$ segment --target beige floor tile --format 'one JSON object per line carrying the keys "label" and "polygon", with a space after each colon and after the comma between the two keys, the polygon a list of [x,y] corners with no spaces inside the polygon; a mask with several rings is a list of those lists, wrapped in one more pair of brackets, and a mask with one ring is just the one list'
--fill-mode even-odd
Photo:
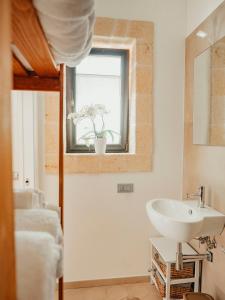
{"label": "beige floor tile", "polygon": [[144,284],[137,284],[129,285],[127,288],[129,298],[130,297],[136,297],[141,299],[147,296],[152,293],[151,292],[152,288],[151,287],[150,288],[148,282],[146,285],[146,283]]}
{"label": "beige floor tile", "polygon": [[116,286],[111,286],[107,287],[106,292],[106,300],[118,300],[123,299],[123,300],[127,299],[128,294],[127,290],[126,285],[120,285]]}
{"label": "beige floor tile", "polygon": [[106,289],[103,287],[96,287],[92,288],[83,289],[85,290],[84,293],[84,298],[81,300],[105,300],[107,298],[106,295]]}
{"label": "beige floor tile", "polygon": [[89,288],[75,289],[71,289],[65,290],[64,295],[65,300],[160,300],[161,298],[158,293],[154,286],[153,286],[148,283],[141,283],[137,284],[132,284],[120,285],[100,287]]}
{"label": "beige floor tile", "polygon": [[81,289],[69,289],[64,291],[64,296],[65,300],[84,300],[84,291]]}

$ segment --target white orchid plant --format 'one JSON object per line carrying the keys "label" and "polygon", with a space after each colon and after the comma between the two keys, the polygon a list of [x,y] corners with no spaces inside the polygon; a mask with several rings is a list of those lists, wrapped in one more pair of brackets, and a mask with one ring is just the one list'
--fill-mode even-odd
{"label": "white orchid plant", "polygon": [[[91,142],[98,138],[102,138],[107,136],[108,134],[111,138],[113,142],[114,136],[114,134],[118,134],[118,133],[114,131],[109,129],[105,129],[105,126],[104,115],[108,114],[109,112],[104,105],[100,104],[96,104],[92,105],[82,107],[80,111],[68,114],[67,119],[72,120],[75,126],[80,122],[86,119],[90,120],[90,124],[92,128],[93,129],[89,131],[79,138],[84,140],[87,146],[90,146]],[[99,131],[97,128],[97,123],[96,123],[98,118],[102,119],[101,120],[101,127]]]}

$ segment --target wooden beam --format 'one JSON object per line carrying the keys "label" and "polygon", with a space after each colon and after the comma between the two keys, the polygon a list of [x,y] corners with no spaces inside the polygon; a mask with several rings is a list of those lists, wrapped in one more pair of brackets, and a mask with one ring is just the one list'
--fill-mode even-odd
{"label": "wooden beam", "polygon": [[32,4],[32,0],[12,0],[12,42],[19,50],[25,58],[29,63],[37,75],[45,77],[57,77],[58,71],[55,65],[54,60],[51,53],[43,31],[41,26],[36,12]]}
{"label": "wooden beam", "polygon": [[28,74],[24,67],[21,64],[14,55],[13,58],[13,74],[17,76],[27,76]]}
{"label": "wooden beam", "polygon": [[[64,66],[60,64],[60,85],[59,106],[59,205],[61,209],[61,225],[63,230],[64,224],[64,149],[63,140],[64,142],[63,133],[63,126],[64,106]],[[59,279],[59,300],[63,300],[64,298],[63,281],[63,277]]]}
{"label": "wooden beam", "polygon": [[16,300],[15,250],[14,239],[14,213],[12,191],[12,165],[11,142],[11,95],[12,73],[12,61],[10,45],[11,39],[11,0],[1,0],[0,3],[0,60],[0,146],[0,224],[0,270],[1,268],[0,277],[0,299],[9,300]]}
{"label": "wooden beam", "polygon": [[43,78],[32,76],[26,76],[22,77],[18,76],[14,76],[13,89],[16,90],[24,90],[43,91],[60,91],[60,82],[59,78]]}

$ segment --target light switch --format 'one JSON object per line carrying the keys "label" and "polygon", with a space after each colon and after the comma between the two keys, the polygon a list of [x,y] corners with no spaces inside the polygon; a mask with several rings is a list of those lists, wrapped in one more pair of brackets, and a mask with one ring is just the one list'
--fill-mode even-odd
{"label": "light switch", "polygon": [[127,184],[118,184],[117,187],[117,192],[120,193],[133,193],[134,191],[134,187],[133,183],[129,183]]}

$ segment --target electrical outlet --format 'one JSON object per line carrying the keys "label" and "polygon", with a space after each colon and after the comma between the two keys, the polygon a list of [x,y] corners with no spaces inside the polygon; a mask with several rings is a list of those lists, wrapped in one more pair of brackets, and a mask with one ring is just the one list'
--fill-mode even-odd
{"label": "electrical outlet", "polygon": [[118,184],[117,187],[117,192],[120,193],[133,193],[134,189],[134,185],[131,183],[127,184]]}

